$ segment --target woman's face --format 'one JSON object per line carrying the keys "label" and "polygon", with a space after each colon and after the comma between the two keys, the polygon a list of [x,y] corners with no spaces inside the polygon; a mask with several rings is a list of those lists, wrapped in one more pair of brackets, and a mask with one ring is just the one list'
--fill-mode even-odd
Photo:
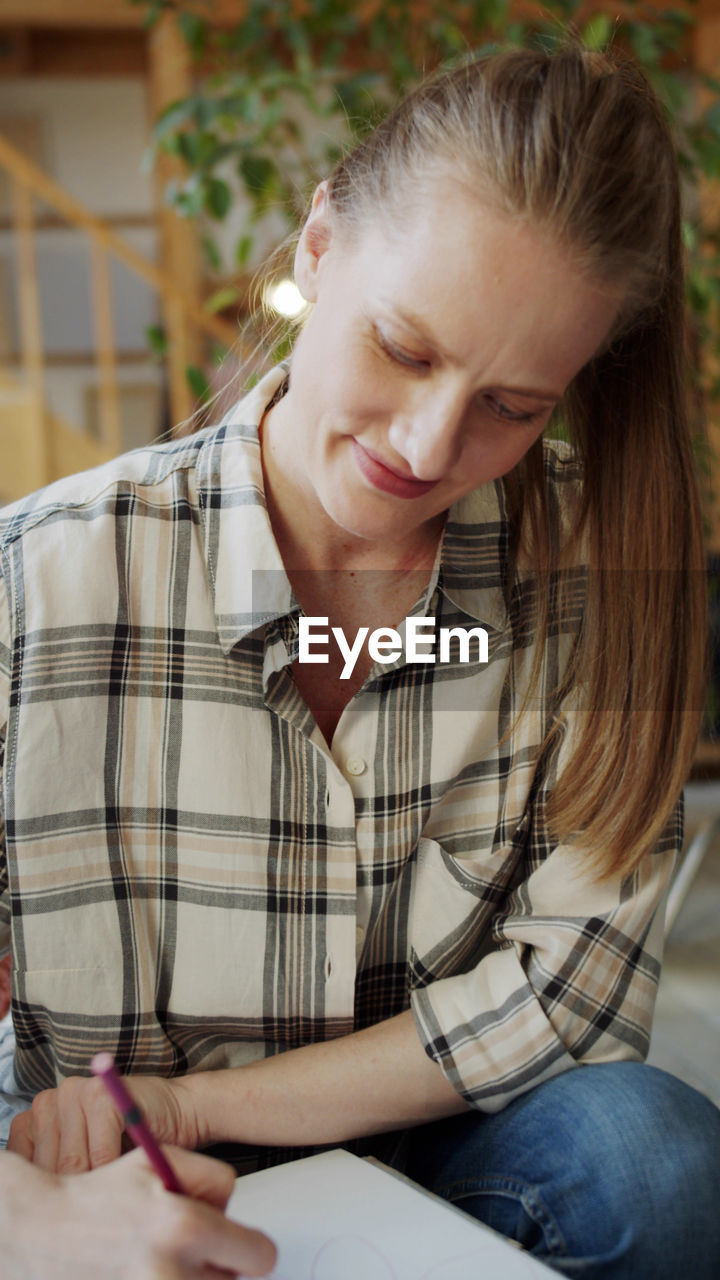
{"label": "woman's face", "polygon": [[305,518],[321,516],[351,535],[374,542],[409,539],[463,495],[511,470],[541,433],[555,404],[607,335],[619,306],[620,296],[581,274],[561,248],[530,227],[481,207],[455,182],[436,182],[409,215],[403,234],[385,232],[380,219],[353,242],[342,236],[330,214],[324,188],[319,188],[296,255],[296,277],[302,293],[314,306],[292,354],[290,391],[274,410],[275,458],[302,493]]}

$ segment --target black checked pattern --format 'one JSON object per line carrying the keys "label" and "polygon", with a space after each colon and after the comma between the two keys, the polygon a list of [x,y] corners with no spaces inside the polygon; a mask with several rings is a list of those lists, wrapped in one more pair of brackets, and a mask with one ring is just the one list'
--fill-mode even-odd
{"label": "black checked pattern", "polygon": [[[539,585],[527,571],[506,582],[508,533],[502,484],[487,485],[452,508],[436,570],[413,611],[446,626],[486,626],[489,664],[439,663],[375,668],[344,714],[329,751],[292,679],[298,613],[271,531],[264,502],[257,424],[284,371],[276,369],[217,427],[181,442],[145,449],[56,485],[0,513],[0,723],[3,739],[0,929],[13,954],[13,1001],[19,1082],[35,1090],[87,1069],[93,1053],[110,1049],[124,1072],[169,1074],[230,1066],[351,1031],[412,1007],[422,1042],[460,1092],[479,1108],[494,1110],[534,1084],[580,1062],[645,1056],[658,972],[662,930],[657,911],[680,838],[679,820],[631,879],[598,886],[587,876],[582,849],[552,846],[544,826],[544,802],[562,759],[540,759],[540,744],[558,707],[555,690],[582,618],[584,569],[577,564],[561,606],[553,589],[551,633],[537,696],[516,724],[533,659],[533,605]],[[578,470],[563,445],[546,450],[551,506],[561,521],[578,494]],[[367,767],[357,775],[345,768],[353,756]]]}

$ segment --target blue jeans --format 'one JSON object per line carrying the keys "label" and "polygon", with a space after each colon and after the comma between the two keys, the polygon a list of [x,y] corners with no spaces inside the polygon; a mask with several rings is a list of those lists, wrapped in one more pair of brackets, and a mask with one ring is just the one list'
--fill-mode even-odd
{"label": "blue jeans", "polygon": [[720,1280],[720,1111],[702,1095],[663,1071],[636,1062],[580,1067],[540,1085],[495,1114],[469,1113],[412,1130],[405,1137],[404,1170],[410,1177],[504,1235],[513,1239],[560,1274],[592,1280]]}

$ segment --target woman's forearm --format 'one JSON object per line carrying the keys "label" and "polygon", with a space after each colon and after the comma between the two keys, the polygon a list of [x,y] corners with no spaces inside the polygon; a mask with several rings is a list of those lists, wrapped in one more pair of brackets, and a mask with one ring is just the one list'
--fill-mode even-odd
{"label": "woman's forearm", "polygon": [[196,1112],[199,1147],[224,1140],[263,1145],[312,1145],[339,1142],[442,1118],[469,1108],[448,1082],[439,1066],[428,1057],[420,1042],[410,1010],[389,1020],[342,1038],[305,1046],[243,1067],[195,1074],[173,1081],[181,1106],[188,1105]]}
{"label": "woman's forearm", "polygon": [[[346,1037],[305,1046],[243,1067],[210,1071],[169,1079],[139,1075],[129,1078],[127,1085],[156,1139],[190,1149],[204,1148],[223,1141],[265,1146],[295,1146],[332,1144],[442,1118],[469,1109],[435,1064],[424,1052],[410,1011]],[[73,1173],[103,1165],[121,1154],[122,1126],[111,1098],[98,1078],[70,1077],[55,1088],[38,1094],[31,1107],[13,1121],[8,1148],[50,1172]]]}

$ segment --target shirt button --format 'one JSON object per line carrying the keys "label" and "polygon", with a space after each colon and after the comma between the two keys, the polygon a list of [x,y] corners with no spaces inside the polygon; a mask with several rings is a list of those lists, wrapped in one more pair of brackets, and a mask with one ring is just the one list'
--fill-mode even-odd
{"label": "shirt button", "polygon": [[356,756],[350,756],[346,762],[346,772],[353,776],[361,776],[367,771],[367,763],[362,757]]}

